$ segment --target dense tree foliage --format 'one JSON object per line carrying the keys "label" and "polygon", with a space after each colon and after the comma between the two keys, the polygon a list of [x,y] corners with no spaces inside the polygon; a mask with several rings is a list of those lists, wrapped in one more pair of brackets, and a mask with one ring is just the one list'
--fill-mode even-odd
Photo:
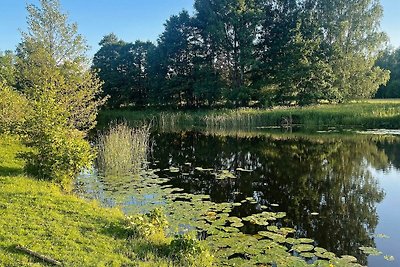
{"label": "dense tree foliage", "polygon": [[[383,49],[387,39],[386,35],[380,31],[379,25],[383,12],[379,0],[330,0],[196,0],[194,4],[195,12],[192,17],[186,10],[168,19],[156,46],[147,50],[146,64],[141,67],[142,72],[135,71],[136,66],[131,66],[135,60],[134,50],[128,48],[135,45],[120,41],[114,36],[106,36],[109,42],[102,41],[102,47],[96,55],[93,67],[100,70],[100,75],[109,86],[106,92],[117,102],[116,106],[143,103],[179,107],[193,107],[218,104],[240,106],[245,106],[256,103],[260,105],[283,104],[310,104],[322,101],[341,102],[356,99],[372,97],[380,86],[386,83],[389,77],[389,72],[375,65],[379,52]],[[142,88],[136,81],[142,76],[144,71],[146,79],[145,87],[148,93],[137,94],[137,88]],[[130,56],[125,56],[124,50],[129,50]]]}
{"label": "dense tree foliage", "polygon": [[0,133],[14,133],[20,131],[22,127],[26,121],[27,114],[29,113],[28,103],[25,97],[19,92],[15,90],[10,86],[9,86],[5,80],[0,80]]}
{"label": "dense tree foliage", "polygon": [[0,52],[0,82],[2,82],[10,86],[16,85],[15,84],[16,73],[15,64],[15,55],[11,52],[13,51],[5,51],[4,53]]}
{"label": "dense tree foliage", "polygon": [[381,67],[381,68],[390,70],[391,74],[390,80],[388,82],[386,86],[384,85],[380,87],[375,97],[378,98],[400,98],[400,48],[394,50],[388,50],[384,51],[380,57],[377,62],[377,66]]}
{"label": "dense tree foliage", "polygon": [[134,43],[127,43],[121,40],[114,34],[109,34],[102,39],[100,43],[101,48],[95,55],[93,61],[93,68],[99,71],[99,76],[104,82],[103,89],[104,95],[112,96],[108,102],[108,106],[114,108],[129,104],[142,105],[146,104],[148,100],[148,90],[149,86],[148,73],[148,57],[150,52],[154,49],[154,45],[149,42],[144,42],[138,41]]}
{"label": "dense tree foliage", "polygon": [[67,16],[60,12],[60,4],[58,0],[40,0],[40,6],[28,5],[28,31],[22,34],[22,40],[17,49],[15,69],[17,90],[21,92],[28,101],[30,111],[20,132],[25,143],[33,149],[23,155],[27,163],[27,170],[38,177],[46,179],[53,179],[59,182],[66,188],[70,185],[71,179],[84,167],[89,165],[93,157],[89,143],[84,138],[87,132],[95,126],[97,110],[104,100],[98,98],[102,84],[93,72],[88,70],[88,60],[85,55],[87,47],[82,36],[78,34],[76,24],[69,24]]}

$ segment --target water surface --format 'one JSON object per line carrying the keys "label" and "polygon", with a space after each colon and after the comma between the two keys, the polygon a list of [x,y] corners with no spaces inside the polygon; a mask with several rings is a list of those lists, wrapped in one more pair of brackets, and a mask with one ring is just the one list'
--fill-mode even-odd
{"label": "water surface", "polygon": [[[317,246],[322,247],[339,255],[353,255],[363,264],[370,266],[398,266],[400,238],[400,216],[397,210],[400,197],[400,137],[392,135],[353,134],[348,132],[344,134],[320,132],[314,134],[270,132],[231,132],[177,131],[175,132],[160,132],[152,134],[152,150],[148,160],[150,168],[158,170],[156,175],[170,179],[160,185],[166,187],[181,188],[184,192],[197,195],[209,195],[212,202],[220,203],[244,203],[231,211],[231,216],[244,217],[258,213],[263,210],[287,212],[287,217],[276,222],[276,226],[291,227],[296,230],[295,236],[313,238]],[[131,176],[118,181],[99,179],[96,190],[85,190],[98,194],[103,202],[112,205],[121,205],[128,214],[131,210],[129,206],[137,206],[142,204],[134,195],[138,192],[130,190]],[[365,256],[358,247],[376,247],[384,253],[380,256]],[[254,234],[263,228],[248,223],[240,229],[243,233]],[[162,203],[152,193],[144,196],[144,201]],[[382,257],[387,254],[394,256],[396,260],[392,262],[387,261]],[[220,179],[222,171],[232,177]],[[245,201],[252,196],[253,201]]]}

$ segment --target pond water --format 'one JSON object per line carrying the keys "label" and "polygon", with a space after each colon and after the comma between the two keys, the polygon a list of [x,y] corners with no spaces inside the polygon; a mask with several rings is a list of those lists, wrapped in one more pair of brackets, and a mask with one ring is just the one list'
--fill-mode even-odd
{"label": "pond water", "polygon": [[[126,213],[136,212],[138,207],[145,207],[145,204],[163,205],[162,191],[153,190],[157,187],[164,189],[178,188],[179,194],[190,194],[196,196],[209,196],[206,200],[215,203],[238,203],[233,208],[228,210],[229,216],[244,218],[264,211],[271,212],[285,212],[286,216],[273,221],[276,226],[294,228],[294,238],[308,237],[314,240],[314,245],[328,250],[338,255],[351,255],[356,257],[359,263],[373,267],[388,266],[399,266],[400,254],[400,214],[397,209],[400,202],[400,137],[395,135],[358,134],[347,132],[342,134],[322,132],[309,134],[299,132],[291,133],[263,131],[259,130],[251,132],[210,132],[193,131],[158,132],[151,135],[152,147],[148,163],[156,183],[132,182],[136,178],[112,179],[100,178],[93,175],[83,175],[80,180],[84,192],[99,199],[107,205],[122,207]],[[243,221],[239,232],[252,235],[266,228],[264,226]],[[366,256],[359,247],[375,247],[383,253],[378,256]],[[168,179],[155,179],[160,177]]]}

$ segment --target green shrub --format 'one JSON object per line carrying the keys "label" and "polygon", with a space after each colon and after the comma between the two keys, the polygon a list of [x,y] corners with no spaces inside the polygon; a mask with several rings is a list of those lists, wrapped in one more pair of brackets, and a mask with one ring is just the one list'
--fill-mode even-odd
{"label": "green shrub", "polygon": [[26,99],[18,92],[7,86],[4,82],[0,81],[0,133],[9,132],[14,133],[19,131],[26,118],[26,114],[28,113],[28,104]]}
{"label": "green shrub", "polygon": [[187,234],[183,235],[177,235],[172,241],[169,247],[169,253],[170,257],[182,263],[186,266],[203,266],[205,267],[213,265],[213,257],[210,253],[208,249],[204,246],[202,242],[197,239],[193,234]]}
{"label": "green shrub", "polygon": [[21,154],[22,158],[26,159],[26,171],[30,174],[41,179],[50,180],[60,184],[65,191],[71,191],[73,179],[84,167],[90,167],[93,157],[92,150],[89,143],[83,139],[82,133],[76,130],[60,130],[44,134],[36,140],[34,148],[32,151]]}
{"label": "green shrub", "polygon": [[127,217],[127,227],[128,235],[135,238],[150,238],[153,236],[157,236],[161,235],[161,236],[165,237],[165,231],[169,225],[166,216],[161,209],[155,209],[143,215],[139,214],[133,216]]}
{"label": "green shrub", "polygon": [[97,148],[98,152],[97,163],[100,172],[104,175],[125,175],[138,172],[147,158],[150,130],[148,126],[144,126],[136,129],[130,128],[125,122],[111,127],[105,134],[100,134],[97,140]]}

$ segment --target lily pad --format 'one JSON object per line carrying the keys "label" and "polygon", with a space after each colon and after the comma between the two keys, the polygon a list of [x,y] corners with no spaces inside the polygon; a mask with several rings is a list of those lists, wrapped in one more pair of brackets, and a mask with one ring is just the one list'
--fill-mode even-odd
{"label": "lily pad", "polygon": [[355,256],[348,255],[345,255],[341,256],[341,259],[345,260],[347,262],[354,263],[352,262],[357,262],[357,258],[353,257]]}
{"label": "lily pad", "polygon": [[245,172],[253,172],[253,170],[250,170],[241,168],[237,168],[236,171]]}
{"label": "lily pad", "polygon": [[170,167],[169,170],[171,173],[176,173],[180,172],[180,169],[175,167]]}
{"label": "lily pad", "polygon": [[385,239],[389,239],[390,237],[384,234],[375,234],[374,237],[379,238]]}
{"label": "lily pad", "polygon": [[214,171],[212,170],[214,169],[210,168],[196,167],[195,170],[203,172],[210,171]]}
{"label": "lily pad", "polygon": [[382,254],[383,253],[375,248],[371,247],[359,247],[359,248],[364,254],[374,256],[378,256]]}
{"label": "lily pad", "polygon": [[240,222],[234,222],[236,223],[232,223],[231,226],[236,228],[240,228],[244,226],[244,224]]}
{"label": "lily pad", "polygon": [[292,247],[292,251],[293,250],[297,252],[308,252],[313,250],[314,248],[314,246],[309,244],[297,244]]}
{"label": "lily pad", "polygon": [[391,262],[395,260],[395,257],[390,255],[385,255],[384,258],[386,261],[390,261]]}
{"label": "lily pad", "polygon": [[302,253],[299,255],[305,258],[310,258],[310,259],[316,256],[315,255],[314,253],[307,252],[303,252],[305,253]]}

